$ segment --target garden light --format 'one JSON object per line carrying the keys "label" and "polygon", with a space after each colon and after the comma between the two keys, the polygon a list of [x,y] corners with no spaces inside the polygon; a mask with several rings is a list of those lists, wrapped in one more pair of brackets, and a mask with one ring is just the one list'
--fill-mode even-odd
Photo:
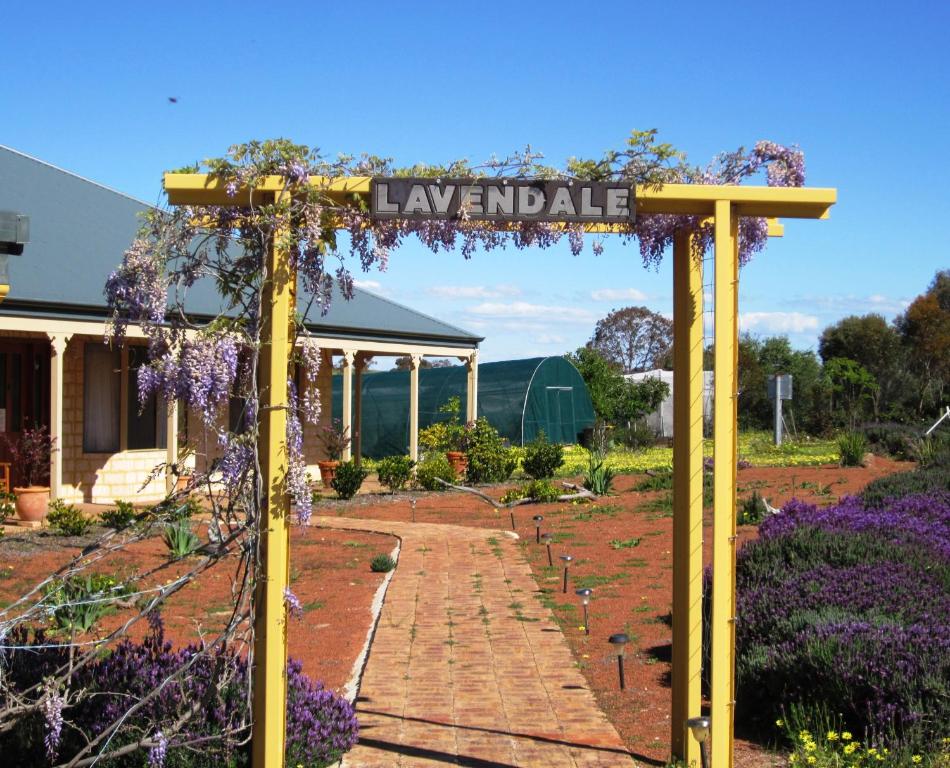
{"label": "garden light", "polygon": [[536,527],[536,543],[540,543],[540,530],[541,524],[544,519],[542,515],[536,515],[533,517]]}
{"label": "garden light", "polygon": [[622,633],[618,633],[610,636],[608,642],[617,647],[618,669],[620,690],[625,690],[625,685],[624,660],[625,650],[625,646],[629,641],[628,635]]}
{"label": "garden light", "polygon": [[553,535],[549,533],[541,534],[541,540],[546,546],[547,550],[547,554],[549,566],[553,567],[553,561],[552,556],[551,545],[553,541]]}
{"label": "garden light", "polygon": [[410,501],[412,517],[412,522],[415,522],[416,518],[415,514],[416,512],[416,501],[415,499],[411,499]]}
{"label": "garden light", "polygon": [[574,558],[570,555],[561,555],[560,558],[564,563],[563,586],[563,593],[566,594],[567,592],[568,576],[568,570],[570,564]]}
{"label": "garden light", "polygon": [[576,594],[581,598],[582,607],[583,605],[585,634],[589,636],[590,634],[589,621],[589,606],[593,590],[590,588],[584,588],[576,590]]}
{"label": "garden light", "polygon": [[708,768],[708,761],[705,744],[708,738],[711,722],[709,716],[700,716],[688,719],[686,723],[692,734],[700,746],[701,768]]}

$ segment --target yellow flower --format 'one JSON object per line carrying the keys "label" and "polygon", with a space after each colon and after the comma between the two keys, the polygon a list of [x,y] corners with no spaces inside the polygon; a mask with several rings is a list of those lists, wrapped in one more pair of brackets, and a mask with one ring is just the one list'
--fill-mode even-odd
{"label": "yellow flower", "polygon": [[809,752],[815,751],[818,745],[813,741],[807,741],[804,745],[805,750]]}
{"label": "yellow flower", "polygon": [[792,754],[789,759],[790,764],[791,763],[795,763],[799,760],[797,754]]}
{"label": "yellow flower", "polygon": [[812,755],[808,756],[807,761],[810,764],[814,764],[818,761],[816,761],[816,757]]}
{"label": "yellow flower", "polygon": [[774,724],[778,727],[783,727],[785,722],[781,719],[777,719]]}
{"label": "yellow flower", "polygon": [[875,756],[875,760],[881,762],[885,760],[884,756],[880,754],[876,754]]}
{"label": "yellow flower", "polygon": [[912,758],[912,762],[916,764],[917,763],[921,763],[923,759],[921,755],[913,755]]}
{"label": "yellow flower", "polygon": [[873,747],[869,747],[871,748],[868,748],[867,753],[868,755],[873,756],[877,754],[877,749]]}
{"label": "yellow flower", "polygon": [[834,731],[828,731],[826,737],[828,741],[838,741],[839,737],[838,733]]}
{"label": "yellow flower", "polygon": [[858,745],[853,742],[846,745],[843,750],[844,753],[849,755],[856,751]]}
{"label": "yellow flower", "polygon": [[841,738],[845,741],[851,741],[853,737],[850,731],[843,731],[841,735]]}

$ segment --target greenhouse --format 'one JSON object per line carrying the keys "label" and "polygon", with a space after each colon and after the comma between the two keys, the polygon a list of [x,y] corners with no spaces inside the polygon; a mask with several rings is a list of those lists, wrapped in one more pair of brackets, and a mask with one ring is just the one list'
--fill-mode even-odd
{"label": "greenhouse", "polygon": [[[479,364],[478,370],[477,414],[486,418],[511,444],[520,446],[533,440],[542,430],[550,440],[565,443],[576,443],[581,432],[594,424],[594,411],[586,385],[576,368],[562,356]],[[409,441],[410,372],[393,370],[379,373],[367,372],[363,377],[361,391],[361,451],[364,456],[374,458],[407,453]],[[442,368],[424,368],[419,371],[419,424],[420,430],[447,416],[438,409],[454,396],[460,398],[462,415],[466,412],[466,390],[467,372],[464,365]],[[333,417],[342,417],[342,376],[333,375]]]}

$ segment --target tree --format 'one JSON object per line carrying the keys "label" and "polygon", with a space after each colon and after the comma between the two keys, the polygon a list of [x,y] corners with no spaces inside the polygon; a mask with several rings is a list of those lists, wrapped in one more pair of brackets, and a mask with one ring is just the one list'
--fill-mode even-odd
{"label": "tree", "polygon": [[920,378],[920,393],[916,404],[919,412],[928,407],[941,406],[950,388],[950,270],[943,270],[936,274],[926,293],[916,298],[903,315],[896,319],[896,324],[909,356],[911,368]]}
{"label": "tree", "polygon": [[862,366],[853,359],[838,357],[827,361],[824,367],[824,373],[838,402],[843,406],[847,413],[850,428],[854,429],[858,416],[865,401],[870,399],[877,387],[874,377]]}
{"label": "tree", "polygon": [[599,321],[587,346],[598,351],[609,361],[619,366],[624,373],[655,369],[667,357],[672,346],[673,328],[672,322],[663,316],[650,310],[646,307],[640,306],[615,310]]}
{"label": "tree", "polygon": [[669,394],[668,384],[657,379],[646,379],[640,382],[627,381],[617,366],[612,364],[597,351],[588,347],[581,347],[573,354],[567,354],[567,359],[577,368],[588,387],[596,415],[602,420],[615,423],[634,421],[655,410]]}
{"label": "tree", "polygon": [[819,339],[819,353],[826,364],[834,358],[845,358],[855,361],[872,376],[876,384],[869,396],[875,420],[880,419],[883,412],[899,410],[907,385],[907,365],[901,338],[897,331],[879,314],[869,314],[862,316],[849,316],[826,328]]}
{"label": "tree", "polygon": [[[451,367],[458,364],[450,359],[430,359],[422,357],[419,364],[420,369],[440,368]],[[394,370],[410,370],[410,359],[409,355],[404,355],[396,358],[393,367]]]}

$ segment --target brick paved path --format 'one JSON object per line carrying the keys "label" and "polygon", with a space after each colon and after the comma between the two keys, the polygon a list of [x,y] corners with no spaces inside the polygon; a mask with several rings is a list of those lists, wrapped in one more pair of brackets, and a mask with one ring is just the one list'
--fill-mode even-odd
{"label": "brick paved path", "polygon": [[321,517],[311,523],[330,527],[391,533],[401,538],[399,563],[386,595],[356,704],[361,728],[360,743],[344,758],[343,768],[385,768],[457,765],[496,768],[518,767],[633,766],[632,759],[598,705],[576,665],[561,631],[536,597],[538,588],[515,540],[504,532],[448,525],[406,523]]}

